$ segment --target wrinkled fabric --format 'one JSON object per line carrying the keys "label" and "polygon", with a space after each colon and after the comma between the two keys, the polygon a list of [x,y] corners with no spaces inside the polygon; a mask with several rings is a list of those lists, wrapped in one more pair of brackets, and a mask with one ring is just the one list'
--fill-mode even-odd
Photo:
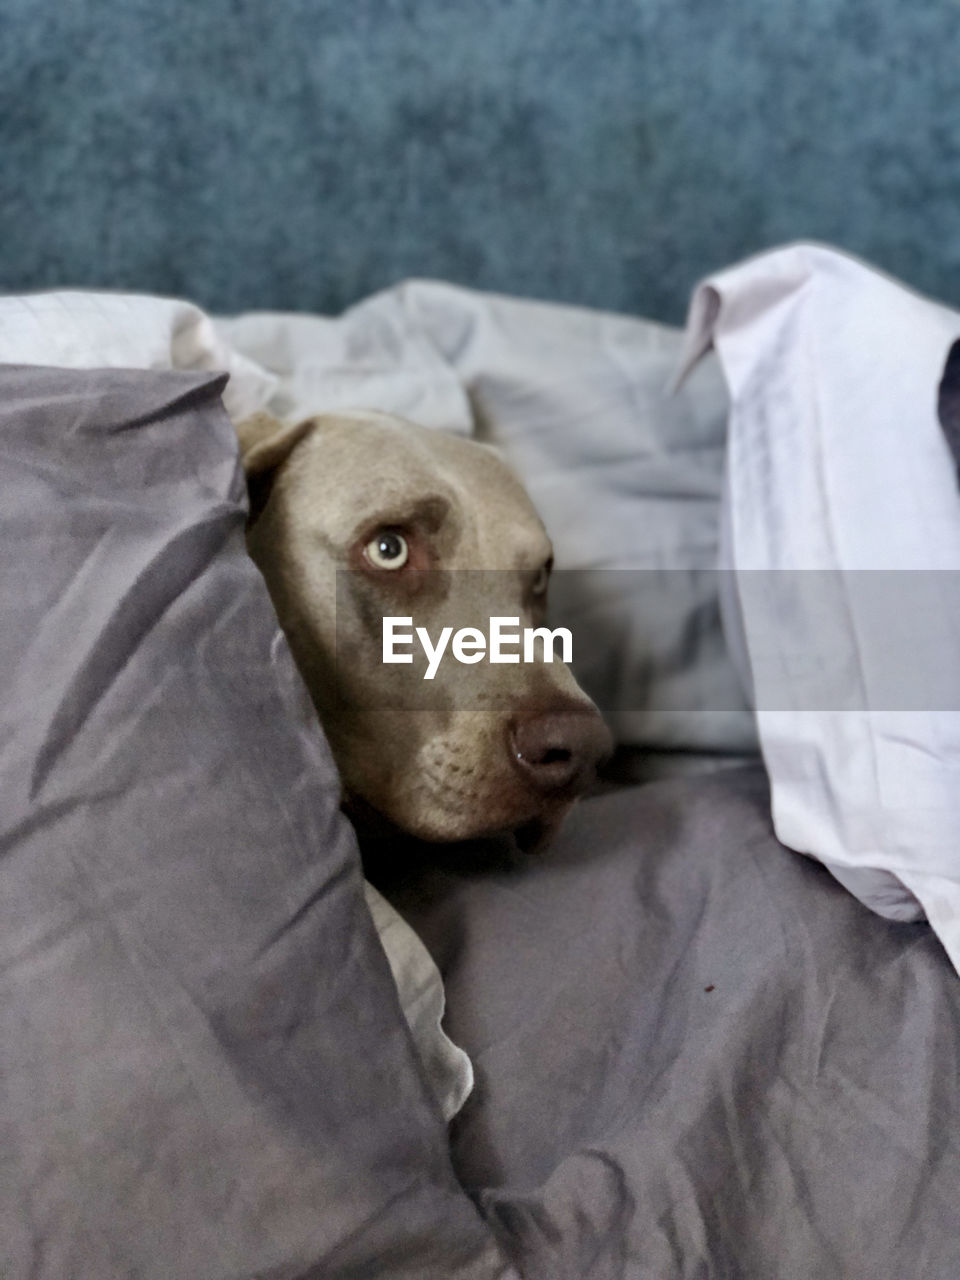
{"label": "wrinkled fabric", "polygon": [[[214,321],[194,304],[172,299],[117,293],[60,291],[21,297],[0,297],[0,362],[82,369],[99,368],[177,369],[183,371],[226,371],[230,378],[220,386],[224,403],[236,421],[270,403],[297,404],[290,380],[303,377],[302,404],[308,404],[321,385],[327,398],[341,407],[352,404],[355,393],[385,398],[400,396],[400,405],[436,426],[448,420],[451,412],[467,413],[462,391],[453,374],[436,355],[424,366],[424,342],[394,342],[381,305],[374,305],[373,337],[365,343],[355,333],[365,325],[362,307],[347,324],[313,317],[293,317],[279,330],[288,353],[286,365],[275,348],[265,352],[284,372],[276,373],[240,352],[218,332]],[[443,1113],[453,1115],[469,1088],[469,1064],[425,1007],[443,1007],[440,977],[416,940],[382,900],[375,914],[376,926],[399,986],[401,1001]],[[340,402],[331,364],[354,361]],[[294,711],[310,733],[315,731],[316,715],[308,700]],[[274,318],[262,322],[269,333],[277,332]],[[257,317],[249,318],[254,335],[261,330]]]}
{"label": "wrinkled fabric", "polygon": [[451,1032],[474,1059],[477,1087],[452,1129],[455,1165],[528,1280],[701,1280],[706,1276],[795,1280],[955,1280],[960,1273],[960,984],[928,925],[890,923],[866,909],[815,862],[781,847],[770,828],[768,787],[761,768],[728,769],[705,779],[675,779],[581,802],[545,854],[525,857],[489,843],[441,854],[422,846],[408,851],[406,867],[369,865],[368,871],[424,938],[444,972]]}
{"label": "wrinkled fabric", "polygon": [[396,911],[369,882],[364,881],[365,898],[394,979],[404,1016],[410,1028],[422,1066],[445,1120],[450,1120],[457,1114],[472,1089],[474,1081],[472,1065],[467,1055],[446,1036],[442,1024],[445,1008],[445,998],[440,973],[420,939]]}
{"label": "wrinkled fabric", "polygon": [[960,314],[919,296],[867,266],[826,247],[799,244],[760,256],[704,281],[693,298],[687,339],[690,360],[713,344],[732,392],[725,505],[745,649],[763,755],[771,779],[774,826],[785,845],[819,858],[868,906],[895,919],[926,914],[960,970],[960,504],[943,415],[950,405],[950,351],[960,335]]}
{"label": "wrinkled fabric", "polygon": [[222,375],[0,368],[0,588],[6,603],[0,640],[5,689],[0,721],[0,1268],[5,1280],[107,1280],[135,1275],[160,1280],[382,1276],[498,1278],[512,1274],[451,1169],[445,1125],[423,1077],[364,898],[355,836],[339,810],[339,781],[321,733],[297,715],[305,696],[260,577],[244,551],[243,485],[232,427],[219,402]]}

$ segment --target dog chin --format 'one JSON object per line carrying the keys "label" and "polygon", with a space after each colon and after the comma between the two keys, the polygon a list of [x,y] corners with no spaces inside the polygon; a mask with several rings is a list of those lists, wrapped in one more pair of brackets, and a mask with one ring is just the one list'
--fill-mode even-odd
{"label": "dog chin", "polygon": [[441,813],[412,816],[406,815],[393,819],[400,828],[419,839],[431,843],[456,843],[468,841],[499,838],[505,836],[512,837],[518,848],[525,853],[540,853],[547,847],[572,806],[571,801],[545,812],[491,822],[489,814],[477,815],[472,821],[468,815]]}
{"label": "dog chin", "polygon": [[452,812],[437,808],[416,812],[394,810],[390,804],[379,805],[371,799],[349,794],[344,797],[345,812],[365,831],[393,829],[413,838],[428,843],[456,843],[509,836],[514,840],[518,849],[525,853],[540,853],[546,848],[561,825],[574,802],[569,800],[538,813],[529,813],[492,822],[488,813],[471,816],[462,812]]}

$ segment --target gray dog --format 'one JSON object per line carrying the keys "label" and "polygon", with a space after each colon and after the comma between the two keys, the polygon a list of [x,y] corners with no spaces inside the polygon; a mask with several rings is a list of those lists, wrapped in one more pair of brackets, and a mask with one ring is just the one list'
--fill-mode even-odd
{"label": "gray dog", "polygon": [[518,618],[523,628],[542,625],[551,559],[550,541],[521,484],[492,449],[380,413],[353,412],[317,417],[289,427],[262,413],[237,426],[251,500],[248,547],[266,580],[279,618],[331,744],[348,802],[360,800],[419,838],[448,841],[513,830],[524,847],[536,847],[546,839],[591,780],[611,741],[598,713],[563,662],[545,660],[544,645],[533,661],[446,663],[425,681],[426,656],[412,653],[402,666],[384,663],[382,620],[387,615],[405,617],[432,635],[499,616]]}

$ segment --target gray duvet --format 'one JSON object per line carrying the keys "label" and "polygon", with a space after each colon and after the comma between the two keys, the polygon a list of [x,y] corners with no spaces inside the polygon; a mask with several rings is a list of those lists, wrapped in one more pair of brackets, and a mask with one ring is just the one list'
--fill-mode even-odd
{"label": "gray duvet", "polygon": [[509,1280],[740,1280],[956,1280],[960,1275],[960,983],[926,925],[893,924],[869,913],[819,866],[779,847],[771,832],[765,777],[758,766],[650,783],[581,803],[548,854],[525,858],[506,845],[369,850],[368,871],[423,935],[446,976],[449,1033],[473,1055],[478,1086],[448,1133],[428,1088],[363,897],[359,848],[338,807],[338,783],[320,731],[297,714],[305,695],[243,542],[243,495],[232,430],[219,405],[220,380],[207,375],[0,368],[0,583],[5,700],[0,705],[0,1270],[3,1280]]}
{"label": "gray duvet", "polygon": [[892,924],[868,912],[818,865],[780,847],[771,833],[765,778],[759,766],[657,783],[584,802],[548,855],[538,860],[483,847],[444,858],[426,849],[408,871],[378,878],[429,944],[446,977],[450,1033],[473,1055],[478,1085],[451,1133],[456,1170],[528,1280],[742,1277],[757,1280],[955,1280],[960,1274],[960,985],[927,925]]}

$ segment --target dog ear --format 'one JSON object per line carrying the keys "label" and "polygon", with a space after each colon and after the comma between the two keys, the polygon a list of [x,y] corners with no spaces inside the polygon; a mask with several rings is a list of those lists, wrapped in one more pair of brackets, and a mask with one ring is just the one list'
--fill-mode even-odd
{"label": "dog ear", "polygon": [[241,462],[248,477],[257,476],[274,469],[287,458],[292,449],[314,426],[314,419],[308,419],[292,425],[283,423],[264,412],[260,412],[236,425],[235,429],[239,440]]}
{"label": "dog ear", "polygon": [[240,444],[240,458],[246,477],[249,502],[248,529],[254,525],[264,511],[270,496],[277,467],[288,457],[294,446],[312,430],[315,424],[314,419],[307,419],[294,425],[284,424],[266,413],[260,412],[234,426]]}

